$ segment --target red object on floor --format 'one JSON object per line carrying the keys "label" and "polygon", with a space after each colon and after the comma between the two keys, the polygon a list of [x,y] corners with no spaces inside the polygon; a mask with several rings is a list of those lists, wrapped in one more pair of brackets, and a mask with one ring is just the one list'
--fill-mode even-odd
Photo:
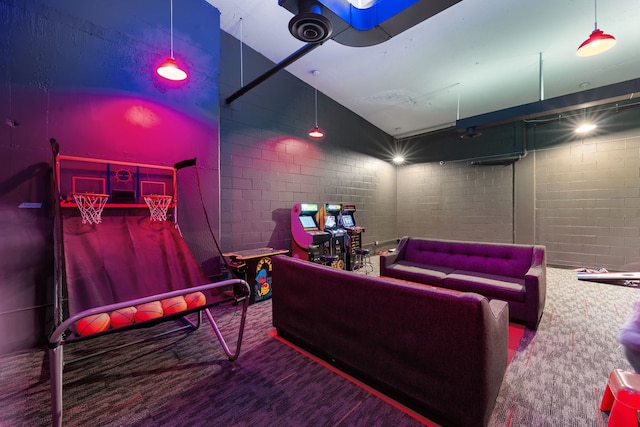
{"label": "red object on floor", "polygon": [[513,357],[517,349],[526,329],[524,325],[517,324],[509,322],[508,331],[508,364],[511,363]]}
{"label": "red object on floor", "polygon": [[640,410],[640,375],[632,372],[625,371],[621,369],[614,369],[610,374],[604,394],[601,402],[600,409],[604,411],[610,410],[607,427],[617,427],[638,426],[638,410]]}

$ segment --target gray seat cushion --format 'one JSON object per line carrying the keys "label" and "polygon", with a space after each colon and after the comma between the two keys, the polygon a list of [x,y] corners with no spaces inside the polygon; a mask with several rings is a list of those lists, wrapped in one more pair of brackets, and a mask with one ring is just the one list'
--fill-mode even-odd
{"label": "gray seat cushion", "polygon": [[491,299],[500,299],[508,301],[512,301],[525,302],[525,290],[524,279],[519,279],[511,277],[459,270],[456,270],[444,278],[442,285],[447,288],[470,292],[475,292],[485,296]]}
{"label": "gray seat cushion", "polygon": [[393,270],[392,276],[396,278],[414,282],[435,285],[441,285],[447,275],[454,271],[453,268],[429,265],[402,260],[401,260],[387,267],[388,270]]}

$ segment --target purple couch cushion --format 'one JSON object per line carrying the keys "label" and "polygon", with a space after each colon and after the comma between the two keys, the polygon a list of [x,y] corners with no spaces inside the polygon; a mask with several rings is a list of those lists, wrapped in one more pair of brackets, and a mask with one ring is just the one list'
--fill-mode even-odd
{"label": "purple couch cushion", "polygon": [[407,245],[404,260],[409,262],[446,267],[456,270],[463,270],[509,277],[522,278],[531,266],[533,250],[531,246],[523,245],[505,245],[489,243],[480,243],[410,239]]}
{"label": "purple couch cushion", "polygon": [[525,292],[524,279],[520,279],[512,278],[490,274],[473,272],[460,270],[456,270],[444,279],[444,285],[446,288],[478,293],[492,299],[500,299],[508,301],[512,301],[525,302]]}
{"label": "purple couch cushion", "polygon": [[396,278],[413,282],[422,283],[433,285],[441,285],[447,274],[449,274],[455,270],[453,268],[438,266],[428,265],[401,260],[387,267],[387,270],[393,270],[392,276]]}

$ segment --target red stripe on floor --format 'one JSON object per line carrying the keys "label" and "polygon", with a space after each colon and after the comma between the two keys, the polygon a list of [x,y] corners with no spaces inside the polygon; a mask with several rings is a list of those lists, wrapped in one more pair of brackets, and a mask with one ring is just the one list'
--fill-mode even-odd
{"label": "red stripe on floor", "polygon": [[441,427],[440,425],[433,422],[402,404],[394,400],[343,372],[321,359],[285,340],[278,336],[274,328],[267,333],[277,340],[293,349],[317,363],[334,373],[346,379],[364,390],[396,408],[425,425],[432,427]]}

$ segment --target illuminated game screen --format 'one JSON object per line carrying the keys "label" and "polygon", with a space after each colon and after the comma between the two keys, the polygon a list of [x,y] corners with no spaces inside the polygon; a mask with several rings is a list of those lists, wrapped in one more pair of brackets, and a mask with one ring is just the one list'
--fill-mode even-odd
{"label": "illuminated game screen", "polygon": [[299,218],[300,222],[304,229],[305,228],[315,228],[316,226],[314,219],[310,216],[299,216]]}
{"label": "illuminated game screen", "polygon": [[336,221],[335,216],[331,215],[327,216],[325,216],[324,223],[325,228],[327,228],[331,229],[336,227]]}
{"label": "illuminated game screen", "polygon": [[342,225],[345,227],[353,227],[354,225],[353,219],[351,215],[343,215],[342,218]]}

